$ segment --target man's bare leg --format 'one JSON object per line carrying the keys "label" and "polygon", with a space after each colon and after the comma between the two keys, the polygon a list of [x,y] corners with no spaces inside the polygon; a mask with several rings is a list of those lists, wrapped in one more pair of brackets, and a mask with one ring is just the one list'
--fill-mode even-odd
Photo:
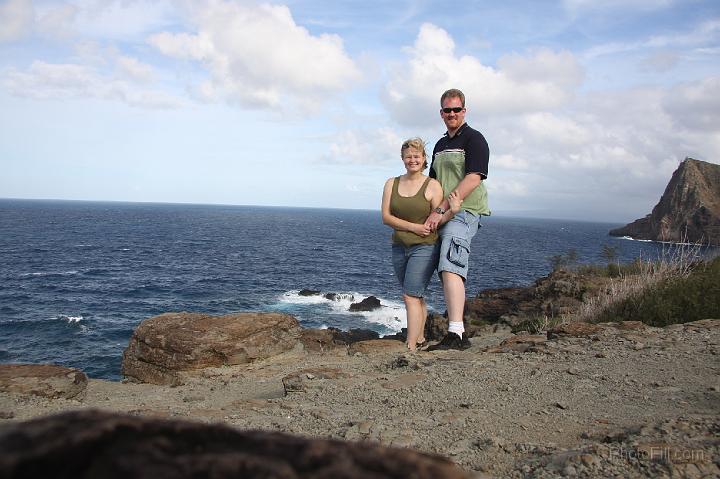
{"label": "man's bare leg", "polygon": [[462,323],[465,303],[465,284],[462,277],[458,274],[447,271],[442,271],[443,285],[445,300],[448,313],[449,322],[458,322]]}

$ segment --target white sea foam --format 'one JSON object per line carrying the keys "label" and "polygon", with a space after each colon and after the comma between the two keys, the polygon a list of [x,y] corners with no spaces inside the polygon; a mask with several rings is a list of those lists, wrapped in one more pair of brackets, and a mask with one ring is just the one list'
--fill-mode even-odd
{"label": "white sea foam", "polygon": [[297,304],[318,304],[323,303],[329,301],[324,298],[322,294],[316,295],[305,296],[299,295],[299,290],[285,292],[281,297],[280,301],[284,303]]}
{"label": "white sea foam", "polygon": [[686,242],[661,241],[657,240],[643,239],[639,239],[633,238],[629,236],[623,236],[618,238],[621,239],[639,242],[648,243],[654,243],[674,245],[685,246],[694,246],[694,243]]}
{"label": "white sea foam", "polygon": [[84,319],[84,317],[82,316],[78,316],[59,315],[57,318],[68,322],[69,324],[78,323]]}
{"label": "white sea foam", "polygon": [[[373,311],[349,312],[350,305],[361,301],[371,295],[355,292],[337,293],[334,300],[325,299],[325,293],[309,296],[300,296],[298,290],[285,292],[280,298],[280,302],[288,304],[307,305],[322,305],[329,310],[330,314],[356,315],[362,318],[362,322],[366,322],[381,325],[393,331],[399,331],[406,326],[406,314],[403,302],[389,300],[379,297],[381,307]],[[364,328],[359,320],[358,325],[349,327]]]}
{"label": "white sea foam", "polygon": [[19,276],[24,277],[38,277],[55,275],[62,276],[73,275],[78,273],[80,271],[74,270],[59,272],[38,272],[24,273]]}

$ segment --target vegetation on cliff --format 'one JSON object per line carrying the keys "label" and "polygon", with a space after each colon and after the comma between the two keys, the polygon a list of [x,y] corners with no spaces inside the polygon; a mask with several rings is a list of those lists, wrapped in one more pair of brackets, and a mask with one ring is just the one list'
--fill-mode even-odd
{"label": "vegetation on cliff", "polygon": [[595,322],[635,320],[652,326],[661,327],[673,324],[690,322],[702,319],[720,317],[720,256],[711,261],[698,263],[692,266],[686,274],[669,275],[638,291],[610,302],[591,319]]}
{"label": "vegetation on cliff", "polygon": [[571,314],[567,319],[591,322],[630,321],[641,321],[646,324],[659,327],[709,318],[720,317],[720,257],[701,259],[699,246],[677,246],[672,253],[664,255],[660,260],[650,261],[639,258],[629,264],[608,263],[607,267],[594,265],[576,267],[577,273],[587,282],[606,277],[606,284],[584,299],[577,312]]}

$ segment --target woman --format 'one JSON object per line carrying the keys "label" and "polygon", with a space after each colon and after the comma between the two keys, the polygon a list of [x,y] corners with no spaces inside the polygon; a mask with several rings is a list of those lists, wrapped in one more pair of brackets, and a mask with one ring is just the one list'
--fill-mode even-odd
{"label": "woman", "polygon": [[[382,222],[394,229],[393,238],[392,255],[395,272],[403,289],[403,297],[407,314],[407,349],[414,351],[425,342],[424,329],[427,312],[427,307],[423,297],[431,276],[437,265],[437,232],[432,231],[423,224],[433,210],[437,208],[443,198],[443,191],[439,182],[423,174],[424,169],[428,167],[424,142],[418,138],[411,138],[402,144],[401,155],[406,171],[405,175],[388,179],[385,184],[382,201]],[[447,221],[459,210],[460,202],[454,192],[448,197],[451,209],[443,213],[442,223]]]}

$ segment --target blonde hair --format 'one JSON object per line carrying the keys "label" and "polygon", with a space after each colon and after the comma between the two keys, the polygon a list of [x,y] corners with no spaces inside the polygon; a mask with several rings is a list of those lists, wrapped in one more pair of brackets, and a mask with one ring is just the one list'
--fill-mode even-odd
{"label": "blonde hair", "polygon": [[418,137],[414,137],[404,141],[401,147],[401,157],[402,159],[403,152],[409,148],[413,148],[421,152],[424,159],[423,169],[427,168],[428,164],[427,162],[426,147],[426,143],[422,139]]}
{"label": "blonde hair", "polygon": [[440,101],[441,106],[446,99],[451,98],[458,98],[461,100],[461,104],[464,109],[465,105],[465,96],[461,90],[457,89],[449,89],[442,94]]}

